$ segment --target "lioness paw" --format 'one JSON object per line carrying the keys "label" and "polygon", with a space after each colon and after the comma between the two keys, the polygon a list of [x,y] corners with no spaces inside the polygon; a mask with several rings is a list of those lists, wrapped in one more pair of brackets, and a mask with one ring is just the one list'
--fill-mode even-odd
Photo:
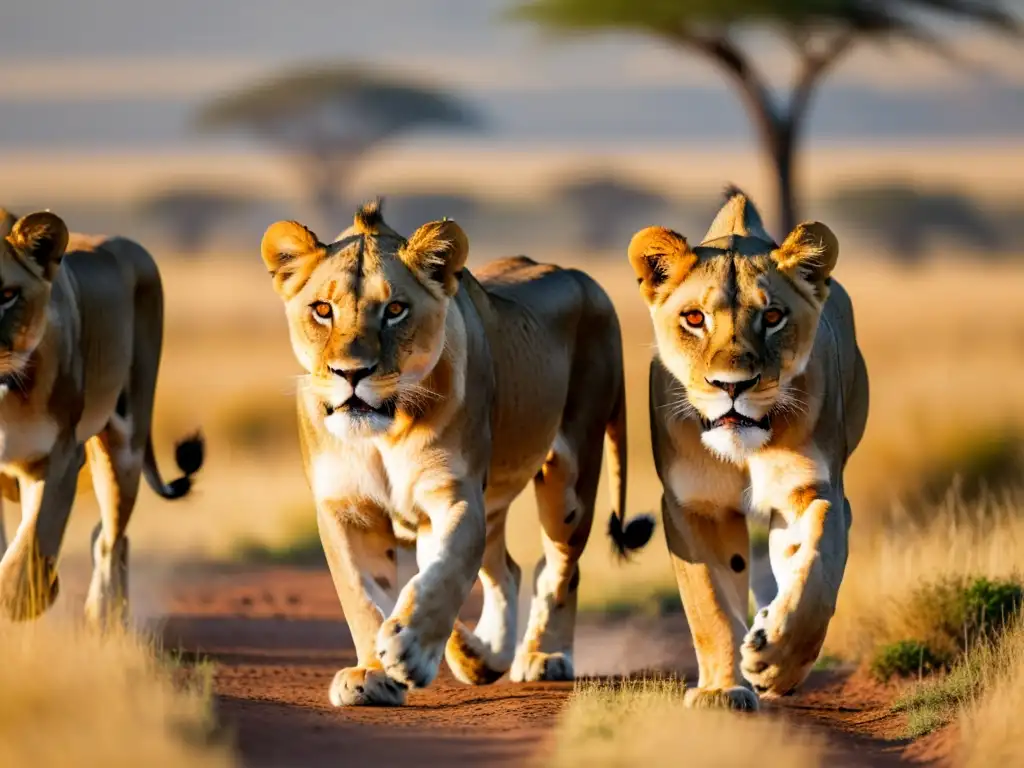
{"label": "lioness paw", "polygon": [[539,652],[530,652],[520,654],[515,658],[509,678],[514,682],[564,681],[570,681],[574,679],[574,669],[571,657],[564,653],[556,653],[550,654]]}
{"label": "lioness paw", "polygon": [[411,687],[423,688],[430,684],[436,676],[445,645],[444,639],[438,642],[427,643],[422,640],[420,634],[414,627],[405,625],[396,619],[390,619],[381,626],[377,636],[377,649],[378,657],[388,676],[394,680]]}
{"label": "lioness paw", "polygon": [[802,626],[791,617],[785,626],[777,618],[772,605],[759,611],[741,646],[741,669],[744,676],[753,686],[755,690],[767,698],[771,698],[788,695],[806,679],[819,653],[827,627],[827,620],[822,627],[817,621]]}
{"label": "lioness paw", "polygon": [[406,686],[392,679],[382,669],[369,669],[362,667],[344,668],[336,673],[329,690],[329,700],[334,707],[348,706],[399,706],[405,703]]}
{"label": "lioness paw", "polygon": [[758,696],[746,687],[736,686],[724,689],[692,688],[686,690],[684,696],[684,705],[690,708],[699,709],[727,709],[737,711],[757,711],[759,706]]}

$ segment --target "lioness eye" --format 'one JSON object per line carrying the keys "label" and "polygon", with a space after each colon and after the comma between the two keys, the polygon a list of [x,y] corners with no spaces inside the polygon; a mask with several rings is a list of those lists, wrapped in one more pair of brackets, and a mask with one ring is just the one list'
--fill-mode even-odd
{"label": "lioness eye", "polygon": [[688,326],[695,329],[700,328],[704,325],[705,319],[704,313],[699,310],[691,310],[684,313],[683,317]]}
{"label": "lioness eye", "polygon": [[781,323],[785,315],[781,310],[773,308],[768,310],[763,314],[765,325],[769,328],[775,327]]}
{"label": "lioness eye", "polygon": [[388,303],[384,310],[384,316],[386,320],[391,323],[395,323],[399,321],[404,317],[408,310],[408,306],[401,302],[396,301]]}
{"label": "lioness eye", "polygon": [[331,305],[326,302],[314,302],[311,307],[316,317],[321,320],[331,319],[333,312]]}
{"label": "lioness eye", "polygon": [[0,291],[0,302],[7,304],[14,301],[20,293],[18,289],[12,287],[10,288],[6,288]]}

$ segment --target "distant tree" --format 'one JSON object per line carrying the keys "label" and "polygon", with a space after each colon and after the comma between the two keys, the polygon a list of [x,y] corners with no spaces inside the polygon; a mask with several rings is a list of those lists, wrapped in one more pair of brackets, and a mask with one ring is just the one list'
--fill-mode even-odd
{"label": "distant tree", "polygon": [[446,217],[458,221],[464,226],[475,217],[479,215],[479,199],[470,193],[448,192],[433,192],[425,191],[391,194],[384,200],[388,210],[388,221],[399,231],[412,231],[425,221],[437,220]]}
{"label": "distant tree", "polygon": [[616,239],[625,227],[634,224],[637,217],[646,214],[652,216],[668,204],[665,197],[649,188],[625,180],[610,172],[600,172],[572,179],[558,187],[557,194],[573,208],[582,225],[584,247],[594,250],[606,249],[616,244]]}
{"label": "distant tree", "polygon": [[[971,21],[1020,34],[1020,21],[1009,12],[1003,0],[528,0],[514,4],[511,11],[513,18],[529,20],[555,32],[574,33],[626,30],[646,34],[708,57],[729,75],[742,97],[764,151],[770,158],[776,178],[781,231],[789,232],[798,221],[794,159],[813,92],[830,68],[860,40],[903,38],[946,54],[951,52],[929,24],[927,17]],[[758,26],[772,30],[790,45],[798,61],[797,74],[785,101],[777,101],[757,63],[757,51],[743,49],[735,36],[740,27]]]}
{"label": "distant tree", "polygon": [[1004,250],[1006,243],[999,223],[975,201],[961,192],[945,189],[924,189],[908,183],[893,181],[845,187],[836,191],[824,201],[835,217],[857,230],[874,236],[886,251],[903,263],[912,264],[923,258],[935,238],[941,236],[948,242],[953,241],[961,245],[994,253]]}
{"label": "distant tree", "polygon": [[143,196],[136,205],[140,215],[153,221],[166,230],[177,250],[186,255],[197,254],[206,247],[215,228],[227,217],[243,210],[255,202],[255,198],[243,192],[219,190],[211,187],[184,185],[164,188]]}
{"label": "distant tree", "polygon": [[210,102],[197,114],[197,128],[206,131],[244,131],[293,156],[325,226],[334,226],[340,213],[341,192],[360,158],[377,143],[407,131],[431,125],[467,129],[481,127],[482,119],[475,111],[454,96],[433,88],[352,65],[325,68],[306,68],[286,73]]}

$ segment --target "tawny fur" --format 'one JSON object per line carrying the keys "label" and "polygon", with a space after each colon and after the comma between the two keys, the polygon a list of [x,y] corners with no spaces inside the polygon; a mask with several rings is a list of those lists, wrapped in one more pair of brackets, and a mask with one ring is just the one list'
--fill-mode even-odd
{"label": "tawny fur", "polygon": [[[820,651],[845,569],[850,510],[844,494],[843,473],[848,458],[862,437],[868,409],[868,378],[856,341],[850,297],[831,276],[838,254],[838,241],[821,223],[802,224],[779,246],[769,238],[752,202],[733,189],[702,244],[692,249],[681,235],[661,227],[646,228],[634,237],[628,251],[654,324],[658,350],[650,373],[650,413],[655,461],[664,489],[662,512],[668,545],[698,657],[701,676],[686,700],[693,706],[758,707],[756,691],[769,696],[786,694],[804,680]],[[747,626],[750,556],[746,517],[753,514],[770,519],[770,557],[779,592],[768,605],[760,606],[751,628]]]}
{"label": "tawny fur", "polygon": [[[284,304],[295,356],[307,373],[296,399],[306,473],[315,498],[322,542],[357,651],[358,666],[337,673],[329,695],[335,705],[398,704],[409,686],[426,686],[434,677],[443,654],[458,679],[475,684],[492,682],[511,668],[513,680],[570,679],[579,559],[589,534],[606,432],[613,460],[613,502],[621,515],[625,465],[623,377],[620,326],[608,296],[586,275],[520,258],[501,259],[473,273],[465,267],[469,240],[451,220],[427,223],[406,239],[384,223],[378,202],[357,212],[353,226],[328,245],[296,222],[277,222],[263,236],[262,255]],[[523,643],[516,653],[516,608],[521,572],[505,547],[505,519],[510,504],[532,480],[539,503],[545,554],[537,569],[533,606]],[[473,633],[455,619],[478,574],[484,587],[484,611]],[[399,544],[415,544],[419,572],[397,595],[394,550]]]}
{"label": "tawny fur", "polygon": [[[202,464],[202,444],[198,436],[179,446],[178,459],[186,475],[168,485],[161,479],[154,460],[150,435],[153,401],[162,343],[163,297],[159,274],[153,258],[137,244],[126,239],[70,236],[62,219],[47,211],[19,218],[0,210],[0,489],[4,498],[22,503],[22,520],[0,563],[0,608],[13,619],[31,619],[46,610],[58,595],[56,566],[81,467],[88,458],[102,518],[93,535],[94,570],[86,605],[87,618],[100,626],[127,619],[128,540],[125,534],[143,473],[160,496],[177,499],[189,491],[191,476]],[[0,517],[0,545],[4,543]]]}

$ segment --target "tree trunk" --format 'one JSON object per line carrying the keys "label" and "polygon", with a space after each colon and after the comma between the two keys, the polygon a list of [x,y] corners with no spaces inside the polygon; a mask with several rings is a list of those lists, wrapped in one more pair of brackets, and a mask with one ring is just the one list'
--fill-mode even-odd
{"label": "tree trunk", "polygon": [[773,166],[776,176],[776,188],[779,222],[778,238],[784,239],[796,226],[799,221],[794,173],[797,127],[793,123],[794,115],[787,115],[777,121],[769,149]]}
{"label": "tree trunk", "polygon": [[319,227],[327,227],[322,231],[330,233],[332,237],[335,232],[341,232],[350,222],[343,221],[342,200],[340,189],[343,184],[344,177],[333,163],[325,162],[313,172],[311,180],[312,202],[319,220]]}
{"label": "tree trunk", "polygon": [[779,236],[783,238],[793,230],[798,222],[795,170],[795,157],[801,130],[813,92],[820,79],[835,62],[844,55],[857,38],[857,29],[846,30],[816,46],[817,52],[801,44],[799,51],[801,62],[800,73],[792,89],[788,103],[777,106],[766,83],[741,50],[734,45],[728,36],[706,37],[682,27],[669,31],[669,38],[708,55],[729,74],[737,85],[764,151],[768,155],[775,173],[778,211],[780,229]]}
{"label": "tree trunk", "polygon": [[774,104],[768,91],[758,86],[748,75],[740,79],[745,106],[758,136],[762,150],[767,157],[776,178],[775,190],[778,215],[778,231],[775,237],[784,239],[796,225],[798,216],[794,172],[797,139],[803,115],[803,109],[779,108]]}
{"label": "tree trunk", "polygon": [[300,158],[303,174],[312,206],[317,220],[313,225],[319,232],[329,233],[331,237],[345,229],[352,222],[351,215],[355,212],[344,210],[345,197],[343,193],[355,159],[347,153],[315,151]]}

